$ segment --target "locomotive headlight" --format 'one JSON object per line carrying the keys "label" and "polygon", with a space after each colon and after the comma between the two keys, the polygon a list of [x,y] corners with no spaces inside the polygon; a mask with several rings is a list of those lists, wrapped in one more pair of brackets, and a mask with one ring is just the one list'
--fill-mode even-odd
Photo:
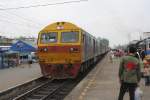
{"label": "locomotive headlight", "polygon": [[48,48],[44,48],[43,51],[47,52],[48,50]]}
{"label": "locomotive headlight", "polygon": [[70,52],[79,52],[78,48],[70,48]]}
{"label": "locomotive headlight", "polygon": [[73,51],[74,49],[75,48],[70,48],[70,51]]}
{"label": "locomotive headlight", "polygon": [[64,29],[64,27],[62,26],[57,26],[58,31],[59,30]]}

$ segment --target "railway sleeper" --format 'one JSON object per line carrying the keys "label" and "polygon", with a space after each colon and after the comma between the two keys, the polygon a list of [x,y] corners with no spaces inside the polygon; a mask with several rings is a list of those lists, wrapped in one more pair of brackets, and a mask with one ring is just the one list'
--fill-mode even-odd
{"label": "railway sleeper", "polygon": [[37,94],[41,94],[45,95],[49,94],[50,91],[38,91]]}
{"label": "railway sleeper", "polygon": [[43,95],[33,95],[25,98],[28,100],[28,98],[37,99],[41,99],[41,97],[45,96]]}
{"label": "railway sleeper", "polygon": [[31,98],[27,98],[24,100],[36,100],[38,99]]}
{"label": "railway sleeper", "polygon": [[35,94],[31,97],[40,97],[40,98],[47,95],[48,94]]}

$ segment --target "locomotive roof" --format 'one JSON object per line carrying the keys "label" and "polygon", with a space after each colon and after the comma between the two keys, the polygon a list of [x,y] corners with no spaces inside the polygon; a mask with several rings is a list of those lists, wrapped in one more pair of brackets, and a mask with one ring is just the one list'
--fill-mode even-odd
{"label": "locomotive roof", "polygon": [[[84,30],[76,25],[72,23],[68,22],[57,22],[50,24],[46,26],[46,27],[41,30],[42,31],[48,31],[53,30],[51,31],[55,30],[53,31],[58,30],[62,30],[57,28],[62,28],[64,30],[69,30],[67,29],[75,30],[79,30],[77,29],[82,30],[86,33],[84,34],[86,34],[95,39],[97,39],[96,37],[89,33]],[[99,40],[100,39],[98,39],[98,40]]]}
{"label": "locomotive roof", "polygon": [[79,29],[84,31],[85,33],[86,34],[87,34],[91,37],[95,38],[95,37],[81,28],[76,25],[69,22],[57,22],[50,24],[41,30],[42,31],[56,30],[62,30],[57,28],[63,28],[63,30],[72,29],[70,30],[75,30]]}
{"label": "locomotive roof", "polygon": [[55,30],[61,30],[62,29],[64,30],[67,29],[65,30],[70,29],[76,29],[74,30],[78,29],[82,29],[80,27],[76,26],[76,25],[69,22],[57,22],[50,24],[44,28],[43,27],[42,31]]}

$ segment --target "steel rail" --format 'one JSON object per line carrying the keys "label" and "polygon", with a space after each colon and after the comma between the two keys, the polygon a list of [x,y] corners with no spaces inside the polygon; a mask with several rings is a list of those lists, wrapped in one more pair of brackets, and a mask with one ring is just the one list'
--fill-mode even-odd
{"label": "steel rail", "polygon": [[38,86],[44,82],[48,81],[50,79],[47,79],[42,76],[42,77],[37,78],[30,81],[24,82],[26,83],[21,84],[11,87],[10,88],[6,90],[0,91],[0,100],[13,100],[11,99],[26,92],[32,89],[33,89],[33,88]]}
{"label": "steel rail", "polygon": [[27,91],[27,92],[20,95],[14,98],[13,100],[27,100],[25,98],[32,94],[36,91],[40,90],[41,88],[50,83],[54,80],[52,79],[34,88],[29,91]]}
{"label": "steel rail", "polygon": [[54,96],[52,95],[56,95],[54,94],[58,92],[56,91],[58,91],[68,82],[64,82],[64,83],[58,85],[53,91],[49,92],[50,93],[46,96],[40,99],[40,100],[44,100],[49,99],[47,98]]}

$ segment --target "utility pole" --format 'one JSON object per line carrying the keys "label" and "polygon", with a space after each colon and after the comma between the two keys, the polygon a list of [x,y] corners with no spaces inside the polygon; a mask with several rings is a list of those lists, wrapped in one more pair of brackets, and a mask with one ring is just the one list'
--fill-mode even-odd
{"label": "utility pole", "polygon": [[127,35],[128,41],[130,44],[131,40],[131,34],[129,33]]}

